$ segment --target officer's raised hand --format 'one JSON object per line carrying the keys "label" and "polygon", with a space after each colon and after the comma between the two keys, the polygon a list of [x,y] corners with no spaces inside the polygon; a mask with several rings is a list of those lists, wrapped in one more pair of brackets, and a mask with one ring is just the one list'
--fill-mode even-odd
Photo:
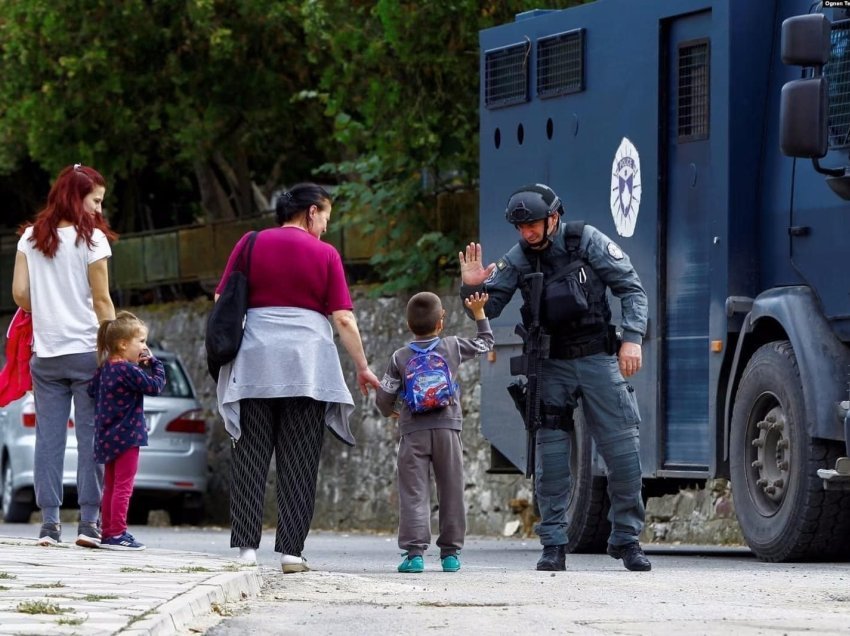
{"label": "officer's raised hand", "polygon": [[491,263],[485,268],[482,262],[482,249],[480,243],[473,243],[467,245],[465,252],[459,252],[459,260],[460,264],[462,281],[465,285],[474,286],[479,286],[483,284],[495,269],[495,263]]}
{"label": "officer's raised hand", "polygon": [[618,356],[619,366],[621,373],[624,377],[629,377],[640,371],[642,360],[642,353],[640,345],[632,342],[623,342],[620,348]]}

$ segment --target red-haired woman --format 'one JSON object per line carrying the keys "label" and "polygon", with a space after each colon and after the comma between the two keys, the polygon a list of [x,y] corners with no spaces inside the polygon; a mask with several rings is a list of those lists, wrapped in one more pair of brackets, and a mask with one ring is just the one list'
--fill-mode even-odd
{"label": "red-haired woman", "polygon": [[100,534],[97,523],[102,493],[103,468],[93,460],[94,403],[86,388],[97,368],[96,341],[99,321],[116,318],[109,292],[107,259],[112,255],[108,240],[116,238],[101,213],[106,184],[102,175],[90,167],[76,164],[61,170],[49,193],[46,205],[31,224],[25,225],[18,243],[13,278],[12,294],[17,305],[32,314],[33,334],[33,353],[30,363],[35,401],[36,425],[34,484],[36,503],[42,512],[42,524],[38,544],[48,546],[62,541],[59,513],[63,498],[63,468],[69,415],[73,398],[78,453],[77,468],[77,491],[80,515],[76,544],[88,547],[100,547]]}

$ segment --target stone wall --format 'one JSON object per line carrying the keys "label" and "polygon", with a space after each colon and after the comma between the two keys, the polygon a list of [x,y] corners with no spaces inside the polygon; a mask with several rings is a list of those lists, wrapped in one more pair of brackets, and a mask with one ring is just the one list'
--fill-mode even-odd
{"label": "stone wall", "polygon": [[[394,532],[397,526],[397,496],[395,484],[395,454],[398,435],[394,421],[382,417],[375,407],[373,394],[363,398],[353,383],[355,369],[341,348],[342,365],[356,404],[352,427],[358,445],[350,449],[327,434],[320,467],[316,510],[313,525],[315,529],[360,530]],[[227,525],[230,519],[227,506],[230,469],[230,443],[215,406],[215,386],[207,374],[203,342],[206,316],[212,304],[208,299],[129,308],[149,324],[150,338],[165,348],[179,353],[193,379],[199,398],[208,412],[211,429],[209,444],[210,479],[206,500],[207,522]],[[488,475],[490,448],[480,433],[478,365],[471,361],[461,366],[460,377],[464,415],[463,438],[469,533],[495,536],[502,533],[507,523],[517,519],[506,506],[509,499],[521,496],[531,500],[531,481],[520,475]],[[728,483],[719,479],[702,490],[689,490],[647,502],[647,526],[642,539],[706,543],[738,543],[742,541],[734,517]],[[409,339],[403,315],[406,300],[394,298],[369,299],[361,292],[354,291],[358,322],[372,370],[380,377],[393,350]],[[474,325],[463,313],[458,297],[453,294],[442,296],[447,313],[445,333],[474,336]],[[266,494],[266,523],[276,523],[273,468]]]}
{"label": "stone wall", "polygon": [[[354,448],[346,447],[330,435],[326,435],[320,468],[316,510],[312,527],[320,529],[349,529],[394,532],[397,526],[397,495],[395,481],[395,457],[398,434],[394,421],[382,417],[375,406],[373,392],[367,397],[361,396],[354,383],[354,368],[344,350],[340,348],[344,373],[355,401],[352,429],[358,442]],[[212,302],[203,300],[128,308],[148,323],[151,338],[165,348],[179,353],[192,377],[201,402],[208,411],[212,428],[209,445],[210,480],[207,496],[207,517],[210,522],[227,524],[229,519],[227,505],[230,468],[230,443],[215,405],[215,386],[206,371],[203,342],[205,319]],[[513,517],[506,507],[507,500],[517,496],[531,499],[531,482],[520,475],[488,475],[490,447],[480,434],[478,406],[480,395],[478,384],[478,365],[471,361],[461,367],[459,381],[463,387],[462,402],[465,415],[463,435],[469,532],[479,534],[499,534]],[[380,378],[392,352],[410,338],[404,320],[405,301],[394,298],[371,299],[355,292],[358,323],[372,369]],[[458,299],[452,295],[443,298],[447,311],[445,332],[474,336],[474,325],[463,313]],[[272,467],[266,494],[266,522],[275,523],[274,474]]]}

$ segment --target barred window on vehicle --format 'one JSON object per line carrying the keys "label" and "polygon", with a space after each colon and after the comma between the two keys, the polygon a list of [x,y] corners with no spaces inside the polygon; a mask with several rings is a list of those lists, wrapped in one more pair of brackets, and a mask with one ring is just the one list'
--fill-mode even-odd
{"label": "barred window on vehicle", "polygon": [[485,52],[485,62],[484,101],[487,108],[499,108],[529,101],[528,80],[528,60],[531,48],[530,42],[525,42]]}
{"label": "barred window on vehicle", "polygon": [[677,117],[677,139],[679,143],[708,139],[709,135],[710,75],[710,47],[708,39],[680,43],[678,48]]}
{"label": "barred window on vehicle", "polygon": [[584,87],[584,81],[585,29],[577,29],[544,38],[540,38],[537,42],[537,94],[542,98],[553,97],[583,91]]}
{"label": "barred window on vehicle", "polygon": [[823,69],[827,80],[829,100],[828,125],[828,140],[830,148],[844,148],[850,146],[850,20],[833,23],[831,31],[831,48],[830,59]]}

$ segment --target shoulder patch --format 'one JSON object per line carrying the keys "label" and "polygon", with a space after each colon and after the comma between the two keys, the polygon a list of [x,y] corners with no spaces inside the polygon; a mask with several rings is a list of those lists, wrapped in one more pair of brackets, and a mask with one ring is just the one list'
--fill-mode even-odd
{"label": "shoulder patch", "polygon": [[613,242],[609,242],[607,246],[607,250],[610,256],[616,260],[622,260],[624,256],[622,251],[617,244]]}
{"label": "shoulder patch", "polygon": [[497,267],[500,271],[505,269],[507,267],[507,263],[504,259],[500,259],[496,262]]}

